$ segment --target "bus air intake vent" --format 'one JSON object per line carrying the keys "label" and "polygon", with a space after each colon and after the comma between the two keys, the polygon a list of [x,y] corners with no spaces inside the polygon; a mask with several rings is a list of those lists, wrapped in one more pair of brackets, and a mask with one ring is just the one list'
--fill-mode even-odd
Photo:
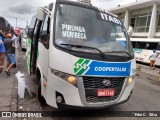
{"label": "bus air intake vent", "polygon": [[91,0],[77,0],[77,2],[78,2],[86,4],[91,5]]}

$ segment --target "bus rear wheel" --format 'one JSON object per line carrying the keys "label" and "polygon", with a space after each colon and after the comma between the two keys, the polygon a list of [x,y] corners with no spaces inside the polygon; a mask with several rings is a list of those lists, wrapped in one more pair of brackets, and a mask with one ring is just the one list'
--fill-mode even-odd
{"label": "bus rear wheel", "polygon": [[41,94],[41,80],[39,80],[38,87],[38,99],[42,105],[46,105],[46,101],[42,95]]}

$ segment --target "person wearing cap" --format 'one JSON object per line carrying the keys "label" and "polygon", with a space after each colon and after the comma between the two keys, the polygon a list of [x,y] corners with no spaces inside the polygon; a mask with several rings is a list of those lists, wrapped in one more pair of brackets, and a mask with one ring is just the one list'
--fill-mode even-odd
{"label": "person wearing cap", "polygon": [[156,50],[153,50],[152,56],[151,54],[149,58],[150,62],[150,70],[153,66],[153,69],[155,69],[155,62],[158,55],[156,54]]}
{"label": "person wearing cap", "polygon": [[4,43],[6,52],[7,64],[7,69],[5,71],[7,75],[10,75],[10,71],[9,73],[10,67],[11,69],[16,62],[15,49],[15,41],[11,39],[12,37],[12,35],[11,34],[7,34],[6,37],[6,39],[4,39]]}
{"label": "person wearing cap", "polygon": [[2,40],[2,37],[0,35],[0,74],[3,70],[4,60],[4,55],[5,57],[4,53],[5,55],[5,49],[4,44]]}

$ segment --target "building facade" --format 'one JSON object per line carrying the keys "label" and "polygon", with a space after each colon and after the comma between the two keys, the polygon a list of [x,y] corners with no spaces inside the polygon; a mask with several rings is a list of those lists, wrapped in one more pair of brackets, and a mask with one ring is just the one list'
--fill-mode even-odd
{"label": "building facade", "polygon": [[142,1],[135,2],[127,5],[121,6],[119,6],[115,8],[107,10],[108,11],[117,15],[123,21],[126,28],[127,29],[131,26],[133,27],[133,31],[132,38],[149,38],[154,39],[160,38],[160,0],[140,0]]}

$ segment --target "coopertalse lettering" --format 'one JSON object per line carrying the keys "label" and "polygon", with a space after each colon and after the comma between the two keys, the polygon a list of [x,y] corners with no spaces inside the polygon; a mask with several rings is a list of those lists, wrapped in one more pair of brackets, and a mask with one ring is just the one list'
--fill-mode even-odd
{"label": "coopertalse lettering", "polygon": [[95,67],[95,71],[109,71],[122,72],[126,72],[127,70],[127,68],[123,67]]}

